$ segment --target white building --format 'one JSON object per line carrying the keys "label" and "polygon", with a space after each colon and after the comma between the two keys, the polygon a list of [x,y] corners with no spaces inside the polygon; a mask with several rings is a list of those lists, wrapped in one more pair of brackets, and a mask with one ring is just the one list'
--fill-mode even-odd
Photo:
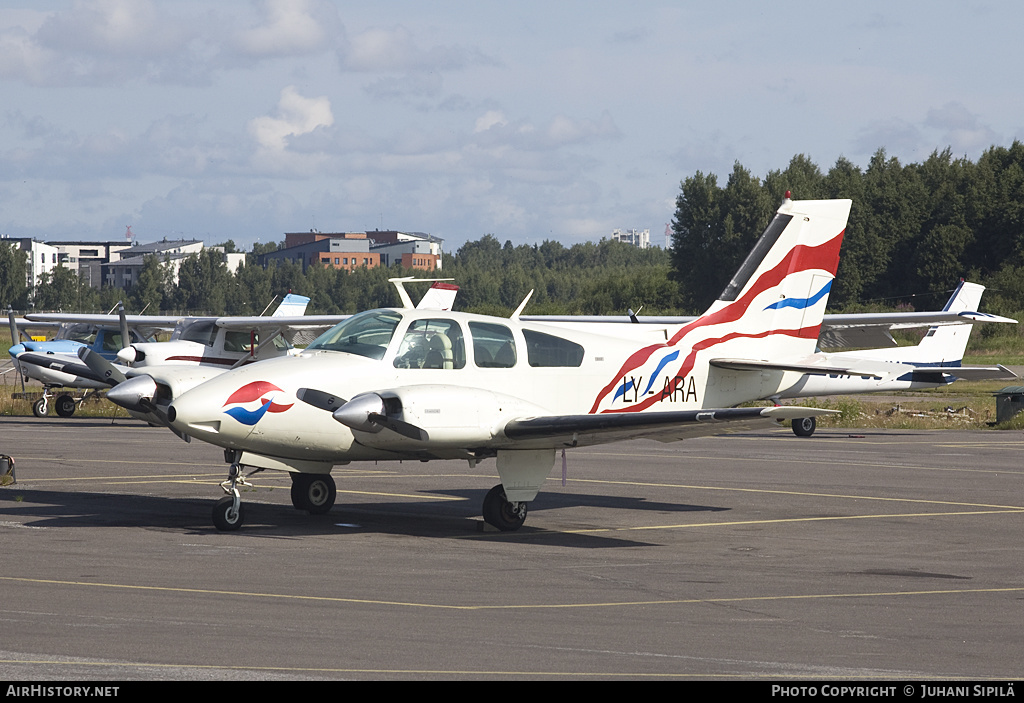
{"label": "white building", "polygon": [[630,229],[626,230],[616,229],[612,231],[612,239],[621,242],[626,243],[641,249],[645,249],[650,247],[650,233],[649,229],[642,230]]}

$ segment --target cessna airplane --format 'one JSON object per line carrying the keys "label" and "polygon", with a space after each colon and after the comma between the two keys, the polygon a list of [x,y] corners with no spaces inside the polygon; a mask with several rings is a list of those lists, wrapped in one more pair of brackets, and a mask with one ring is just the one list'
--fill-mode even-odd
{"label": "cessna airplane", "polygon": [[[42,412],[36,411],[37,416],[45,415],[46,391],[50,385],[106,390],[120,380],[141,376],[151,377],[165,373],[172,377],[175,391],[180,392],[236,366],[296,352],[292,343],[307,343],[328,328],[349,317],[345,315],[304,315],[309,297],[288,294],[271,316],[237,317],[165,317],[125,316],[121,306],[118,316],[99,315],[47,314],[30,315],[30,319],[98,329],[96,341],[91,345],[79,343],[72,347],[46,351],[15,346],[10,351],[24,374],[44,381],[44,398],[35,404],[42,405]],[[418,304],[420,308],[450,310],[459,287],[442,281],[450,279],[424,279],[405,277],[389,279],[396,287],[404,305],[414,307],[404,285],[410,282],[433,282]],[[166,342],[137,341],[123,348],[117,342],[125,338],[127,326],[158,325],[165,329],[173,328],[171,339]],[[76,401],[69,395],[60,395],[57,404],[58,415],[68,417],[73,413]],[[138,418],[161,424],[161,417],[132,411]],[[114,336],[110,327],[120,328],[122,334]],[[115,357],[120,365],[107,363]]]}
{"label": "cessna airplane", "polygon": [[554,464],[556,450],[642,437],[666,441],[743,429],[770,421],[827,414],[831,411],[798,407],[734,408],[779,387],[785,362],[813,354],[852,201],[792,201],[788,197],[724,292],[702,317],[664,332],[656,329],[628,339],[585,329],[567,329],[519,320],[525,301],[510,319],[462,313],[385,308],[360,313],[327,331],[298,356],[269,360],[231,370],[170,399],[166,388],[131,379],[110,391],[107,398],[130,409],[159,413],[173,431],[224,447],[230,468],[224,496],[213,508],[213,522],[221,530],[237,530],[245,521],[238,486],[246,484],[243,468],[291,471],[293,505],[315,514],[329,511],[337,496],[331,468],[354,461],[402,459],[467,459],[471,465],[495,456],[500,483],[487,494],[482,511],[485,521],[501,530],[515,530],[524,523],[528,507]]}
{"label": "cessna airplane", "polygon": [[[784,380],[779,392],[764,397],[777,403],[779,399],[932,388],[948,385],[959,379],[974,380],[1017,380],[1018,376],[1004,366],[962,366],[962,360],[974,324],[987,322],[1016,323],[1016,320],[977,312],[985,287],[962,280],[942,311],[963,319],[962,323],[932,323],[920,343],[914,346],[890,347],[835,353],[816,353],[808,362],[827,366],[844,365],[859,370],[861,374],[815,374],[791,375],[792,381]],[[792,429],[796,435],[804,437],[812,435],[817,424],[814,417],[793,420]],[[923,326],[904,320],[888,328]],[[886,330],[885,334],[894,346],[895,342]],[[878,333],[882,331],[882,325],[876,325]]]}
{"label": "cessna airplane", "polygon": [[[309,301],[308,297],[288,294],[271,317],[239,318],[184,318],[173,316],[125,315],[123,306],[119,302],[117,315],[58,313],[28,314],[29,323],[60,324],[60,330],[54,340],[41,342],[27,341],[13,345],[8,351],[23,378],[33,378],[43,383],[43,397],[33,403],[33,413],[38,417],[46,416],[54,388],[83,389],[90,391],[78,401],[69,393],[60,393],[53,404],[59,417],[72,417],[77,405],[92,395],[111,386],[107,380],[97,376],[79,362],[78,350],[85,348],[107,360],[123,359],[124,349],[142,348],[167,352],[161,357],[157,353],[148,363],[194,363],[200,365],[232,364],[256,354],[255,336],[261,328],[279,328],[283,319],[302,317]],[[151,342],[151,338],[156,332],[173,330],[172,342]],[[341,319],[335,315],[318,329],[323,329]],[[280,344],[273,351],[282,354]],[[185,357],[186,351],[199,356]],[[175,350],[181,355],[173,357]]]}
{"label": "cessna airplane", "polygon": [[[13,346],[8,350],[16,369],[23,379],[34,378],[43,384],[43,396],[33,403],[33,413],[38,417],[45,417],[54,389],[62,388],[89,390],[79,402],[70,393],[61,393],[54,403],[57,414],[62,417],[71,417],[80,401],[109,385],[93,377],[79,364],[76,354],[80,348],[88,347],[105,358],[112,360],[117,351],[131,341],[144,341],[157,331],[172,329],[179,318],[135,315],[127,316],[119,303],[119,315],[77,315],[55,314],[28,315],[26,321],[16,322],[12,311],[8,313]],[[57,336],[51,341],[20,340],[18,328],[33,325],[52,325],[60,327]]]}

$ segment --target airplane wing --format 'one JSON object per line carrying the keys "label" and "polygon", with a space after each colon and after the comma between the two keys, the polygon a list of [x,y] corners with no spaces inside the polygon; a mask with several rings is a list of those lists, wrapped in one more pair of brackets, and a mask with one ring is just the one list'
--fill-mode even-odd
{"label": "airplane wing", "polygon": [[279,332],[290,344],[307,344],[331,327],[348,318],[351,315],[302,315],[273,317],[262,316],[240,317],[222,317],[215,320],[216,326],[232,330],[245,331],[256,330],[263,340]]}
{"label": "airplane wing", "polygon": [[898,346],[890,333],[891,330],[916,328],[958,324],[972,324],[990,322],[1016,324],[1017,320],[975,311],[937,311],[936,312],[872,313],[825,315],[819,338],[819,347],[829,349],[848,347],[874,348]]}
{"label": "airplane wing", "polygon": [[[104,328],[116,330],[120,328],[120,319],[119,315],[60,313],[30,313],[24,317],[31,322],[70,323],[82,323]],[[150,337],[154,333],[160,331],[173,331],[176,325],[183,318],[176,316],[125,315],[127,326],[140,332],[143,336]]]}
{"label": "airplane wing", "polygon": [[551,439],[561,439],[567,447],[587,446],[637,438],[646,438],[667,442],[703,436],[718,435],[765,427],[770,422],[837,413],[839,411],[792,406],[776,406],[772,407],[736,408],[644,413],[611,413],[542,417],[509,421],[504,428],[504,434],[510,439],[526,443],[532,440],[543,440],[549,444]]}

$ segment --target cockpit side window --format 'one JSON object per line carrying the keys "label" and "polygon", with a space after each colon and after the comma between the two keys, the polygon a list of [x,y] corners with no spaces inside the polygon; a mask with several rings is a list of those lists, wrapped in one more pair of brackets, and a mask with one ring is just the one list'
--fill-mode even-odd
{"label": "cockpit side window", "polygon": [[517,353],[514,338],[509,328],[499,324],[476,322],[470,322],[469,326],[473,341],[474,359],[476,367],[487,368],[511,368],[515,366],[517,361]]}
{"label": "cockpit side window", "polygon": [[330,329],[308,346],[306,350],[321,350],[338,351],[375,359],[382,359],[402,318],[400,314],[385,310],[377,310],[357,314]]}
{"label": "cockpit side window", "polygon": [[414,321],[406,331],[395,357],[394,364],[395,368],[422,369],[462,369],[465,365],[466,359],[464,338],[460,325],[455,321],[448,319],[423,319]]}

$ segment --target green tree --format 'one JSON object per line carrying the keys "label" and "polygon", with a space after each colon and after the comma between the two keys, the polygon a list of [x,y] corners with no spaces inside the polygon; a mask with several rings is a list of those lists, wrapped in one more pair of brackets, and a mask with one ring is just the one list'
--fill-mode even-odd
{"label": "green tree", "polygon": [[5,310],[9,307],[24,308],[27,291],[27,269],[26,252],[6,241],[0,241],[0,306]]}

